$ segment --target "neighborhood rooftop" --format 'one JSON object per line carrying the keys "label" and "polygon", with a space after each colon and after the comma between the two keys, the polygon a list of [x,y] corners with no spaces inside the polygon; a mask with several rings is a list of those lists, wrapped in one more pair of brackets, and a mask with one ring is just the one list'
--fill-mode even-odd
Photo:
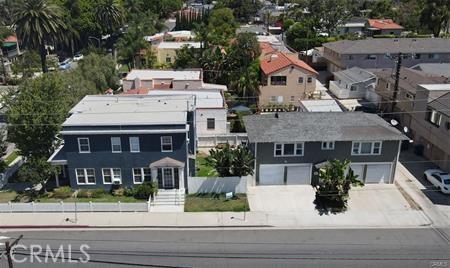
{"label": "neighborhood rooftop", "polygon": [[450,103],[450,90],[449,92],[430,102],[428,105],[435,110],[439,111],[441,113],[445,114],[445,115],[450,117],[450,109],[449,111]]}
{"label": "neighborhood rooftop", "polygon": [[190,47],[197,48],[201,48],[201,43],[199,42],[161,42],[158,46],[159,49],[180,49],[185,46]]}
{"label": "neighborhood rooftop", "polygon": [[81,100],[70,112],[71,116],[63,123],[63,127],[72,126],[106,126],[129,125],[155,125],[178,124],[186,124],[187,116],[187,111],[193,109],[193,97],[184,95],[182,96],[159,96],[137,95],[122,95],[118,96],[100,95],[88,95]]}
{"label": "neighborhood rooftop", "polygon": [[196,108],[224,108],[224,100],[222,95],[219,91],[215,90],[191,90],[187,91],[183,90],[150,90],[147,95],[156,96],[195,96],[195,104]]}
{"label": "neighborhood rooftop", "polygon": [[357,82],[365,81],[371,79],[375,77],[375,75],[368,71],[360,68],[358,67],[354,67],[341,71],[335,73],[337,73],[342,76],[348,79],[348,80],[356,83]]}
{"label": "neighborhood rooftop", "polygon": [[124,80],[133,80],[137,78],[141,80],[165,79],[184,80],[202,80],[202,71],[198,69],[186,70],[159,70],[145,69],[139,70],[135,69],[130,71]]}
{"label": "neighborhood rooftop", "polygon": [[324,47],[342,54],[363,54],[370,53],[374,54],[395,53],[450,53],[450,40],[441,38],[369,38],[371,39],[357,40],[342,40],[323,44]]}
{"label": "neighborhood rooftop", "polygon": [[244,117],[245,126],[247,131],[250,142],[293,142],[314,141],[318,142],[325,141],[361,141],[384,140],[402,140],[407,138],[404,135],[377,115],[357,112],[301,112],[297,113],[279,113],[277,118],[273,114],[255,115]]}
{"label": "neighborhood rooftop", "polygon": [[296,54],[285,53],[281,52],[277,52],[272,54],[267,55],[265,59],[261,60],[261,69],[266,75],[283,69],[290,66],[295,66],[302,69],[314,74],[317,74],[317,71],[316,71],[302,60],[300,60]]}

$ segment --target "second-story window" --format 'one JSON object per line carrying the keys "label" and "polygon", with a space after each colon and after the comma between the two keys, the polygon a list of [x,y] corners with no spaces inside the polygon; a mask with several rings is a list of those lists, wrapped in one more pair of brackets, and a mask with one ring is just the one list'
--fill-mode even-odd
{"label": "second-story window", "polygon": [[367,59],[370,60],[376,60],[377,59],[377,55],[372,54],[368,54],[370,55],[367,55]]}
{"label": "second-story window", "polygon": [[164,152],[171,152],[173,151],[172,138],[171,136],[165,136],[161,137],[161,151]]}
{"label": "second-story window", "polygon": [[352,155],[380,155],[381,153],[381,141],[376,141],[374,142],[353,142],[352,147]]}
{"label": "second-story window", "polygon": [[90,153],[90,147],[89,138],[78,138],[78,142],[79,152],[82,153]]}
{"label": "second-story window", "polygon": [[428,121],[434,125],[438,127],[441,125],[442,119],[442,114],[435,110],[429,109],[427,111],[427,121]]}
{"label": "second-story window", "polygon": [[114,153],[118,153],[122,152],[121,144],[121,140],[120,137],[111,137],[111,142],[112,152]]}
{"label": "second-story window", "polygon": [[131,137],[129,138],[130,146],[130,152],[140,152],[140,146],[139,137]]}
{"label": "second-story window", "polygon": [[303,77],[299,77],[298,80],[298,81],[299,84],[303,84],[304,82],[304,78]]}
{"label": "second-story window", "polygon": [[335,143],[331,141],[331,142],[329,141],[327,142],[322,142],[322,147],[321,145],[322,150],[334,150]]}
{"label": "second-story window", "polygon": [[287,84],[287,80],[286,76],[271,76],[271,85],[285,85]]}
{"label": "second-story window", "polygon": [[307,83],[312,83],[312,79],[313,81],[312,77],[308,77],[307,79]]}
{"label": "second-story window", "polygon": [[274,156],[303,156],[304,152],[304,144],[302,143],[276,143],[274,146]]}
{"label": "second-story window", "polygon": [[214,130],[215,128],[215,118],[207,118],[207,129],[210,130]]}

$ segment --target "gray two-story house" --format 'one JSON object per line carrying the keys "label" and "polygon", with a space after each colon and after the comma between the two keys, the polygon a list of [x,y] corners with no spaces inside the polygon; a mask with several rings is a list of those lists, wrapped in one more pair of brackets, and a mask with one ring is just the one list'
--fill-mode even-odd
{"label": "gray two-story house", "polygon": [[363,99],[361,98],[371,99],[370,96],[374,91],[375,86],[377,81],[377,77],[373,73],[363,69],[356,67],[352,67],[352,68],[337,72],[333,73],[334,77],[334,80],[330,81],[329,88],[333,95],[340,99]]}
{"label": "gray two-story house", "polygon": [[402,141],[408,138],[375,114],[371,114],[356,112],[319,112],[315,113],[284,113],[247,116],[243,119],[248,133],[249,145],[255,156],[255,185],[287,185],[316,184],[319,180],[318,176],[320,167],[329,160],[338,159],[343,160],[347,159],[351,161],[351,167],[364,183],[393,183]]}
{"label": "gray two-story house", "polygon": [[396,65],[395,60],[391,59],[390,56],[396,56],[400,52],[404,54],[403,57],[402,66],[409,67],[422,63],[450,63],[450,40],[442,38],[370,38],[362,40],[342,40],[323,44],[324,50],[323,55],[327,62],[327,71],[332,72],[339,71],[353,67],[359,67],[365,69],[392,68]]}
{"label": "gray two-story house", "polygon": [[71,187],[75,189],[84,188],[102,188],[108,191],[114,185],[121,185],[125,187],[132,187],[147,181],[157,182],[159,189],[187,189],[187,177],[195,168],[195,108],[192,96],[148,96],[136,95],[134,96],[87,96],[82,100],[71,110],[71,114],[63,124],[60,134],[62,141],[62,146],[50,157],[49,162],[62,167],[62,175],[68,178]]}

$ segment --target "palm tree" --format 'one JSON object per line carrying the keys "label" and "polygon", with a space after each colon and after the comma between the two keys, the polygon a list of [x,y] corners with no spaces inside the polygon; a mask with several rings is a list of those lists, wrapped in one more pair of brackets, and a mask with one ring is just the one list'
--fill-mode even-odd
{"label": "palm tree", "polygon": [[65,33],[68,29],[63,20],[61,9],[57,5],[48,4],[46,0],[25,0],[18,8],[17,12],[15,14],[16,21],[14,23],[18,37],[24,45],[30,48],[39,50],[41,59],[42,70],[44,73],[48,71],[46,57],[47,52],[46,47],[47,44],[54,44],[63,41],[67,41],[67,34]]}
{"label": "palm tree", "polygon": [[120,6],[116,0],[107,0],[102,2],[97,6],[96,13],[96,17],[100,25],[102,25],[104,32],[109,34],[122,25],[123,18],[123,14]]}

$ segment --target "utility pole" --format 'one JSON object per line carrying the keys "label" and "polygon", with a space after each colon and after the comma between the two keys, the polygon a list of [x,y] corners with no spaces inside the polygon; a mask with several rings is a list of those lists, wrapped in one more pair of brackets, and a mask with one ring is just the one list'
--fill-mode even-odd
{"label": "utility pole", "polygon": [[395,107],[397,103],[397,99],[399,87],[400,74],[402,62],[402,58],[403,56],[402,52],[399,52],[397,57],[395,75],[395,80],[393,96],[391,111],[392,112],[394,112]]}
{"label": "utility pole", "polygon": [[19,241],[19,240],[23,238],[23,235],[20,235],[15,241],[11,243],[8,241],[5,242],[6,250],[6,254],[8,261],[8,266],[9,268],[13,268],[13,261],[11,255],[11,250]]}

